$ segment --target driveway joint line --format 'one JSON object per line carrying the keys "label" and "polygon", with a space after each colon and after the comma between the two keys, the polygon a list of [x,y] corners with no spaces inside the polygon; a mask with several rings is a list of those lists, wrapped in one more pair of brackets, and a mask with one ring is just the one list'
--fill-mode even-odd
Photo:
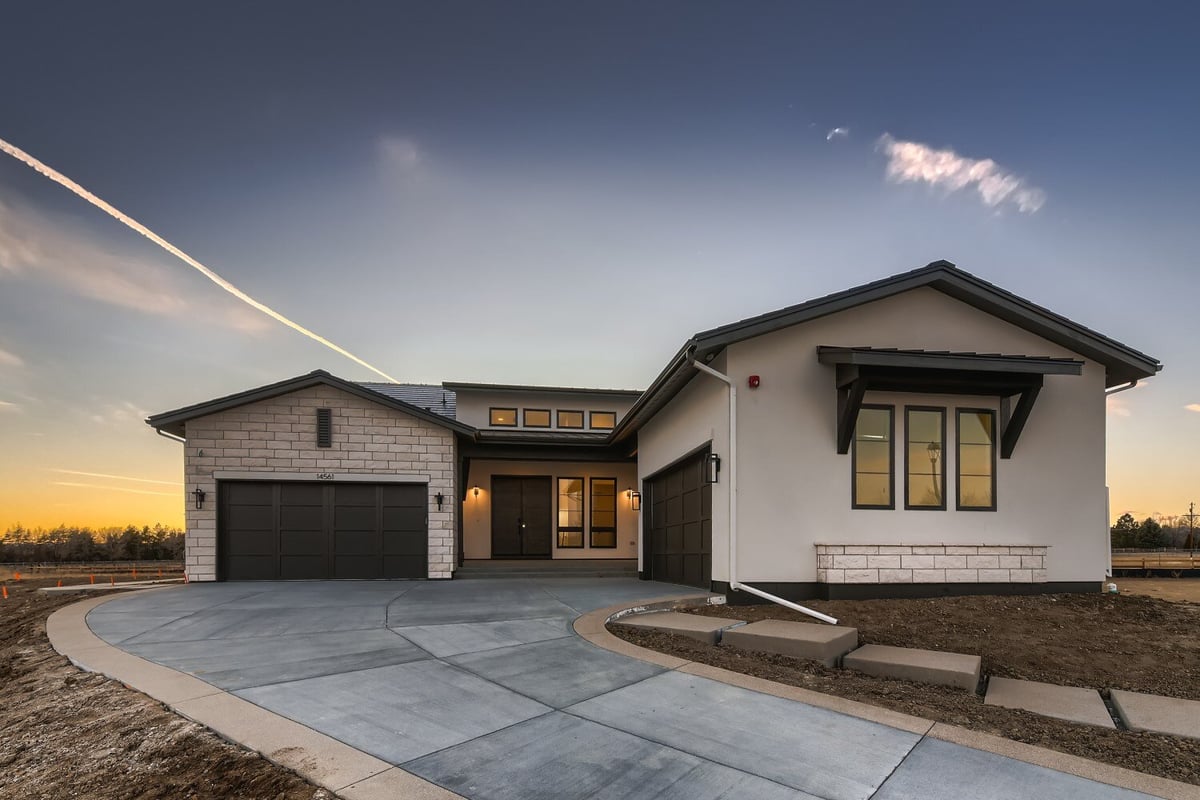
{"label": "driveway joint line", "polygon": [[884,779],[868,797],[866,800],[872,800],[885,787],[887,783],[898,771],[904,764],[920,744],[926,740],[929,730],[933,728],[932,723],[929,728],[918,739],[905,753]]}
{"label": "driveway joint line", "polygon": [[[453,749],[502,732],[523,724],[562,711],[539,702],[540,705],[546,706],[548,710],[539,714],[517,721],[496,729],[432,751],[402,762],[394,763],[395,766],[432,783],[438,783],[406,768],[422,759],[442,753]],[[441,784],[437,784],[443,788],[450,788]]]}

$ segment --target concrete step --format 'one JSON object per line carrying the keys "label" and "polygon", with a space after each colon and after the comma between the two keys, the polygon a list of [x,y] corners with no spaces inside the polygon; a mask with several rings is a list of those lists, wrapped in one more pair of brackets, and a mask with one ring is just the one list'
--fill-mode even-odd
{"label": "concrete step", "polygon": [[715,644],[735,626],[745,625],[744,621],[703,616],[670,611],[662,611],[624,616],[613,623],[646,630],[652,630],[684,636],[709,644]]}
{"label": "concrete step", "polygon": [[762,620],[727,631],[722,638],[722,643],[739,647],[818,661],[829,667],[837,666],[844,655],[858,647],[858,631],[854,628],[779,620]]}
{"label": "concrete step", "polygon": [[1056,685],[1041,682],[994,677],[989,679],[985,704],[1022,709],[1045,716],[1108,728],[1116,727],[1098,691],[1092,689]]}
{"label": "concrete step", "polygon": [[842,662],[844,667],[857,670],[874,676],[952,686],[974,692],[980,682],[981,660],[979,656],[928,650],[868,644],[846,655]]}
{"label": "concrete step", "polygon": [[1169,697],[1112,689],[1110,693],[1111,700],[1120,718],[1127,728],[1134,731],[1144,731],[1196,739],[1200,739],[1200,702]]}
{"label": "concrete step", "polygon": [[455,570],[455,578],[512,578],[517,579],[571,577],[637,577],[637,559],[515,559],[511,560],[469,560]]}

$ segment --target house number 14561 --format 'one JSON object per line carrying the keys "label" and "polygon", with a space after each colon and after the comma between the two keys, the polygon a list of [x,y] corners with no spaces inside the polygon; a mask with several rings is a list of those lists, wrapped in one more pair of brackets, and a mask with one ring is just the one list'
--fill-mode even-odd
{"label": "house number 14561", "polygon": [[334,480],[334,473],[328,472],[317,473],[316,477],[319,480]]}

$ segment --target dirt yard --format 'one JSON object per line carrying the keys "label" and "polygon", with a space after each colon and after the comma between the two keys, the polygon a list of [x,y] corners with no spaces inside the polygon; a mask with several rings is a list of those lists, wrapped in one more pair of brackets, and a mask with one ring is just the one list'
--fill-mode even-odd
{"label": "dirt yard", "polygon": [[[1117,688],[1200,700],[1200,604],[1167,601],[1133,594],[1111,595],[1096,594],[854,601],[812,601],[805,604],[838,618],[841,624],[859,629],[860,642],[922,648],[981,655],[984,674],[1103,689]],[[611,632],[635,644],[715,666],[876,705],[1172,779],[1200,785],[1200,741],[1075,724],[1022,711],[984,705],[982,696],[951,688],[876,678],[849,670],[829,669],[813,662],[726,646],[708,646],[687,638],[632,629],[611,624]],[[812,621],[807,617],[778,606],[711,606],[692,613],[753,621],[770,618]],[[1124,591],[1133,592],[1132,580],[1117,581]]]}
{"label": "dirt yard", "polygon": [[326,800],[335,796],[249,751],[224,741],[203,727],[179,717],[151,699],[112,680],[77,669],[52,649],[45,634],[45,620],[51,612],[81,598],[77,596],[49,596],[36,592],[36,587],[55,584],[58,578],[5,582],[10,596],[0,606],[0,799],[23,800],[79,797],[91,800],[148,800],[152,798],[261,798],[271,800]]}

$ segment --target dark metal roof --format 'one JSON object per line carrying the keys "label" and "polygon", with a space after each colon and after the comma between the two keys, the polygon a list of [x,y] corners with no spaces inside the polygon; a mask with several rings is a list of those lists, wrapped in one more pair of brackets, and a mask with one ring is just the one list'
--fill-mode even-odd
{"label": "dark metal roof", "polygon": [[922,287],[932,288],[1104,365],[1107,373],[1106,386],[1114,386],[1152,376],[1162,368],[1157,359],[1118,342],[964,271],[947,261],[936,261],[924,267],[830,295],[698,333],[689,339],[647,390],[634,404],[613,433],[614,442],[631,435],[677,394],[695,376],[692,360],[709,361],[725,348],[735,343]]}
{"label": "dark metal roof", "polygon": [[456,419],[456,392],[439,385],[417,384],[399,384],[376,382],[359,382],[359,385],[371,390],[449,418]]}
{"label": "dark metal roof", "polygon": [[1050,374],[1081,375],[1084,362],[1074,359],[1039,356],[1009,355],[968,352],[936,351],[892,348],[817,346],[818,362],[825,364],[929,368],[1034,374]]}
{"label": "dark metal roof", "polygon": [[317,370],[310,373],[242,392],[151,416],[145,421],[152,427],[179,436],[184,435],[186,421],[318,385],[329,385],[357,396],[404,412],[416,417],[465,435],[474,435],[474,428],[447,417],[335,376],[323,370]]}
{"label": "dark metal roof", "polygon": [[637,397],[644,393],[640,390],[545,386],[503,384],[470,383],[460,382],[446,382],[441,385],[454,392],[467,391],[494,392],[528,392],[537,393],[544,392],[589,395],[601,395],[633,397]]}

